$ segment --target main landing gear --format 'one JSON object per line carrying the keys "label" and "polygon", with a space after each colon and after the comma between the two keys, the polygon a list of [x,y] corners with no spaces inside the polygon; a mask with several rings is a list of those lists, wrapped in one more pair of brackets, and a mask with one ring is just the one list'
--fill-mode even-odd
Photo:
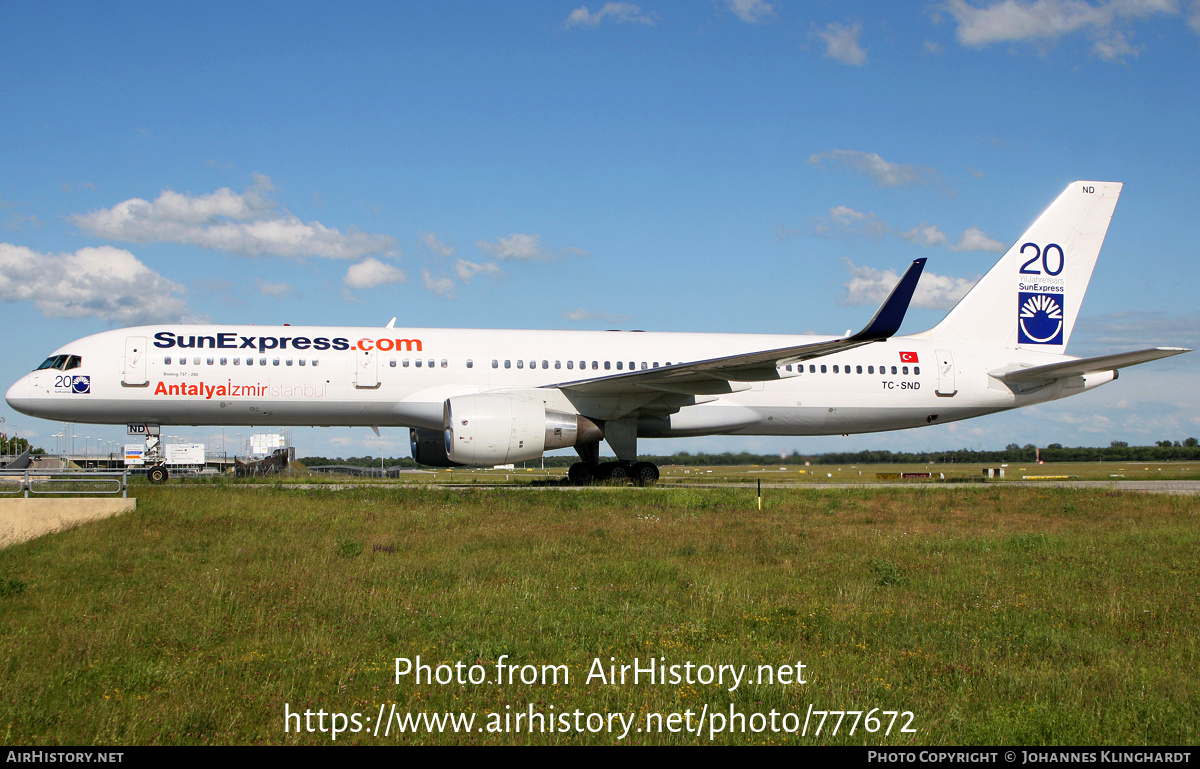
{"label": "main landing gear", "polygon": [[147,477],[150,483],[155,484],[160,484],[164,483],[168,480],[169,474],[166,467],[162,465],[155,465],[147,470]]}
{"label": "main landing gear", "polygon": [[603,482],[622,483],[628,481],[637,486],[649,486],[657,482],[660,475],[658,467],[651,462],[633,462],[618,461],[595,464],[586,462],[575,463],[569,468],[568,477],[573,485],[588,485],[594,482]]}

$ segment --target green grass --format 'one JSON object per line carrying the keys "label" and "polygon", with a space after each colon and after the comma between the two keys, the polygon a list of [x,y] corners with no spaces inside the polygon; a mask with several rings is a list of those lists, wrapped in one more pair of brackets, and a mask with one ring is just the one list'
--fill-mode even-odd
{"label": "green grass", "polygon": [[[698,712],[703,708],[752,712],[882,708],[913,711],[915,734],[796,737],[776,733],[717,735],[716,743],[1017,744],[1193,744],[1200,741],[1196,627],[1200,574],[1195,562],[1200,504],[1192,497],[1080,490],[929,486],[903,490],[773,490],[760,513],[750,489],[457,490],[410,486],[301,490],[284,485],[196,485],[137,488],[138,511],[0,550],[0,744],[87,744],[328,743],[328,735],[284,734],[283,707],[376,715],[381,703],[405,711],[525,712],[531,702],[542,712]],[[621,664],[661,657],[669,664],[806,665],[807,685],[605,685],[584,682],[594,659]],[[394,658],[419,656],[426,662],[478,664],[569,665],[572,680],[564,686],[394,684]],[[343,734],[338,743],[614,743],[615,734],[382,735],[378,736]],[[631,734],[629,743],[707,743],[693,734]]]}

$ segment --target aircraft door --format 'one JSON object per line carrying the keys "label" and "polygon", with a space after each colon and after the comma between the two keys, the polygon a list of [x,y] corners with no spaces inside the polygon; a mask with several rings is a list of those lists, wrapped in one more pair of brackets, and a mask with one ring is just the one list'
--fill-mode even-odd
{"label": "aircraft door", "polygon": [[955,395],[957,391],[953,358],[951,352],[947,350],[936,350],[938,380],[936,395],[946,397]]}
{"label": "aircraft door", "polygon": [[362,389],[371,389],[380,387],[378,373],[378,353],[374,350],[358,350],[356,354],[356,372],[355,387]]}
{"label": "aircraft door", "polygon": [[148,385],[147,369],[148,341],[147,337],[127,337],[125,341],[125,352],[122,385],[129,387],[143,387]]}

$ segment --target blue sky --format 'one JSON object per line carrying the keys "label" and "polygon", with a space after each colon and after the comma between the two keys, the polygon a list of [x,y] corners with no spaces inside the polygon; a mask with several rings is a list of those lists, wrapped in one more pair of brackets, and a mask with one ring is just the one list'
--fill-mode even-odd
{"label": "blue sky", "polygon": [[[766,2],[762,1],[528,3],[4,3],[0,101],[0,301],[7,331],[2,380],[12,382],[66,341],[98,331],[149,321],[382,325],[395,315],[406,326],[840,333],[865,322],[892,274],[920,255],[930,261],[905,333],[930,327],[1071,180],[1119,180],[1126,184],[1069,350],[1079,355],[1200,342],[1195,245],[1200,239],[1200,2],[1173,0],[957,0],[920,4]],[[1200,354],[1139,366],[1096,392],[1033,409],[916,431],[844,438],[718,438],[645,442],[642,451],[996,448],[1011,442],[1106,445],[1200,436]],[[406,430],[293,430],[301,454],[407,454]],[[6,427],[50,447],[59,426],[2,409]],[[123,442],[124,428],[79,427],[76,434]],[[215,444],[217,430],[177,429],[176,433]]]}

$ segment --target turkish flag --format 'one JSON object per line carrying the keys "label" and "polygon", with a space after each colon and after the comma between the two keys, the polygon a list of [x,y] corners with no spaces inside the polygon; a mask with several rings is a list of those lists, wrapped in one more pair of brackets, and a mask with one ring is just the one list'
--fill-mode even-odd
{"label": "turkish flag", "polygon": [[917,352],[900,352],[900,358],[901,362],[906,363],[919,363]]}

